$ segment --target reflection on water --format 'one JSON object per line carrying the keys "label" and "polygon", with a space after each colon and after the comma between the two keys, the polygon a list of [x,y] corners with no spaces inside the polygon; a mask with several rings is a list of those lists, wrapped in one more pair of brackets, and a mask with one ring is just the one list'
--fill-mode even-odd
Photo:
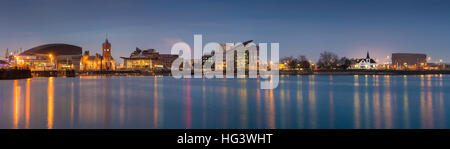
{"label": "reflection on water", "polygon": [[365,84],[364,89],[365,87],[364,94],[364,118],[365,116],[364,121],[365,127],[366,129],[370,128],[370,124],[369,122],[371,117],[370,117],[369,100],[369,76],[367,75],[365,75]]}
{"label": "reflection on water", "polygon": [[439,78],[439,119],[441,120],[439,124],[440,124],[440,128],[444,128],[446,127],[445,124],[446,117],[444,116],[446,115],[445,112],[444,93],[443,95],[444,90],[443,87],[443,82],[442,75],[440,75]]}
{"label": "reflection on water", "polygon": [[[228,108],[227,101],[227,88],[226,86],[222,86],[224,87],[220,87],[222,88],[222,91],[221,95],[223,95],[221,107],[222,111],[222,127],[226,128],[227,126],[227,117],[228,119],[227,112],[227,106]],[[222,79],[224,84],[226,85],[226,79]]]}
{"label": "reflection on water", "polygon": [[450,89],[447,83],[450,79],[448,75],[390,76],[367,75],[358,76],[280,76],[280,84],[278,88],[271,90],[259,90],[260,79],[185,79],[178,80],[168,77],[90,77],[68,78],[36,78],[21,80],[0,80],[0,128],[45,128],[49,129],[58,128],[358,128],[450,128],[450,124],[446,122],[450,104],[444,100],[449,97]]}
{"label": "reflection on water", "polygon": [[247,96],[247,88],[246,83],[248,82],[244,79],[241,79],[240,81],[239,98],[240,96],[239,102],[240,100],[240,121],[241,123],[240,128],[244,128],[243,129],[247,128],[247,124],[248,118],[247,113],[247,106],[248,108],[247,101],[248,97]]}
{"label": "reflection on water", "polygon": [[309,101],[307,101],[311,104],[309,104],[310,122],[310,128],[316,128],[317,126],[317,121],[316,117],[317,113],[316,108],[316,98],[315,85],[316,83],[314,79],[315,79],[315,76],[313,75],[312,74],[309,78],[309,86],[310,84],[309,91]]}
{"label": "reflection on water", "polygon": [[329,88],[330,88],[329,95],[329,105],[330,109],[329,107],[330,113],[330,124],[329,122],[330,127],[328,128],[334,128],[334,118],[335,120],[334,115],[335,115],[334,112],[334,100],[333,96],[334,98],[333,91],[333,76],[330,75]]}
{"label": "reflection on water", "polygon": [[154,93],[153,91],[154,96],[153,101],[154,101],[153,106],[153,122],[154,128],[158,128],[158,99],[159,101],[158,94],[158,80],[155,75],[154,82]]}
{"label": "reflection on water", "polygon": [[30,111],[30,83],[31,79],[27,79],[26,82],[26,96],[25,111],[26,109],[25,114],[25,128],[29,128]]}
{"label": "reflection on water", "polygon": [[354,128],[359,129],[361,124],[360,113],[360,109],[359,92],[359,80],[358,75],[355,75],[354,78],[354,89],[355,87],[354,94]]}
{"label": "reflection on water", "polygon": [[408,86],[407,88],[408,84],[408,77],[405,75],[403,79],[404,84],[403,85],[403,114],[404,120],[403,118],[404,126],[402,127],[406,128],[409,128],[410,127],[409,116],[408,94]]}
{"label": "reflection on water", "polygon": [[275,112],[274,108],[275,110],[274,99],[273,90],[267,90],[265,91],[270,93],[266,94],[267,95],[270,97],[266,98],[266,104],[268,108],[265,108],[268,110],[267,117],[267,121],[268,119],[267,124],[268,128],[272,128],[271,129],[275,128]]}
{"label": "reflection on water", "polygon": [[189,129],[190,128],[191,128],[192,119],[192,115],[191,96],[191,84],[190,79],[186,79],[185,90],[185,117],[186,121],[185,128]]}
{"label": "reflection on water", "polygon": [[374,96],[372,97],[374,98],[373,101],[374,125],[375,127],[373,128],[381,128],[381,120],[380,99],[380,91],[379,86],[380,88],[379,80],[379,76],[375,76],[374,80],[374,84],[375,88],[373,92]]}
{"label": "reflection on water", "polygon": [[297,122],[298,125],[296,126],[299,128],[304,128],[304,115],[303,111],[304,109],[303,100],[302,85],[302,77],[300,76],[298,76],[298,81],[296,90],[297,90]]}
{"label": "reflection on water", "polygon": [[53,77],[49,77],[51,78],[48,78],[48,91],[47,98],[48,96],[47,107],[47,127],[48,129],[52,129],[53,128],[53,124],[54,106],[54,96]]}
{"label": "reflection on water", "polygon": [[383,102],[384,112],[384,128],[388,129],[392,128],[392,111],[391,90],[391,77],[388,75],[387,75],[383,78],[385,79],[384,84],[384,89],[385,87],[384,94]]}
{"label": "reflection on water", "polygon": [[119,81],[120,82],[119,85],[120,88],[119,93],[120,100],[119,107],[119,125],[122,126],[124,125],[125,109],[125,88],[124,90],[125,86],[124,83],[123,78],[120,78]]}
{"label": "reflection on water", "polygon": [[14,93],[13,110],[13,126],[14,126],[13,128],[17,129],[19,124],[19,113],[20,107],[19,109],[20,97],[20,86],[16,85],[18,84],[18,82],[16,79],[14,82]]}

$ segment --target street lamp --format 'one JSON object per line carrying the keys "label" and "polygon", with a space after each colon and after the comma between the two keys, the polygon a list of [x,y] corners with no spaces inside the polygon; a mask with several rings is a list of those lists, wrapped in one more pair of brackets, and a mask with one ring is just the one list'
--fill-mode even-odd
{"label": "street lamp", "polygon": [[51,67],[53,70],[53,55],[51,53],[48,55],[50,62]]}

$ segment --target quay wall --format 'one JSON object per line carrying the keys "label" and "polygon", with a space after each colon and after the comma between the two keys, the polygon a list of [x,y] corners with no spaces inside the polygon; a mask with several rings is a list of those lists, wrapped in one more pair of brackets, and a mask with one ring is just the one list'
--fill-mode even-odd
{"label": "quay wall", "polygon": [[320,70],[318,71],[280,71],[281,76],[282,75],[417,75],[436,74],[450,74],[450,70],[334,70],[332,71]]}
{"label": "quay wall", "polygon": [[32,77],[31,72],[30,70],[22,69],[0,69],[0,80],[7,80],[18,79],[22,79],[31,78]]}

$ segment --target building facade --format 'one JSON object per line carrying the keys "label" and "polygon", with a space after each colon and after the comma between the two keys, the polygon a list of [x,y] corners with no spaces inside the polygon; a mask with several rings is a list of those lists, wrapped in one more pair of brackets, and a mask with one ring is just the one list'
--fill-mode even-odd
{"label": "building facade", "polygon": [[95,55],[91,56],[89,51],[87,50],[86,50],[83,55],[81,63],[81,70],[86,71],[99,71],[101,67],[101,54],[100,56],[97,52]]}
{"label": "building facade", "polygon": [[65,44],[48,44],[46,45],[42,45],[25,51],[17,55],[10,55],[8,60],[12,63],[12,67],[16,67],[27,68],[31,69],[32,71],[49,70],[80,70],[80,63],[82,55],[82,48],[77,46]]}
{"label": "building facade", "polygon": [[234,50],[235,47],[241,45],[235,45],[234,43],[220,44],[218,48],[222,48],[224,53],[223,54],[224,60],[222,66],[217,66],[219,67],[215,69],[222,70],[220,69],[226,70],[227,66],[226,60],[227,56],[228,55],[232,55],[234,63],[233,64],[234,70],[243,69],[247,70],[245,71],[252,70],[257,70],[259,67],[259,46],[256,46],[256,55],[251,55],[256,57],[253,58],[256,59],[256,66],[250,66],[250,53],[249,49],[247,49],[249,44],[253,42],[253,40],[249,40],[242,43],[242,44],[246,49],[244,52],[244,54],[243,59],[239,59],[238,56],[238,51]]}
{"label": "building facade", "polygon": [[155,63],[159,58],[159,53],[158,53],[153,49],[142,50],[138,48],[136,48],[130,55],[130,57],[121,57],[124,61],[124,69],[131,70],[153,70],[155,67]]}
{"label": "building facade", "polygon": [[85,51],[82,58],[81,63],[81,70],[86,71],[108,71],[115,70],[115,61],[112,56],[111,53],[111,43],[107,40],[109,39],[105,39],[105,41],[102,45],[102,52],[103,56],[97,53],[96,54],[91,56],[89,51]]}
{"label": "building facade", "polygon": [[166,54],[160,54],[160,59],[161,65],[162,65],[164,69],[169,70],[171,69],[172,64],[178,57],[178,55]]}
{"label": "building facade", "polygon": [[0,69],[2,69],[7,68],[9,63],[5,60],[0,60]]}
{"label": "building facade", "polygon": [[101,70],[115,70],[115,61],[112,56],[111,53],[111,43],[109,43],[108,39],[105,39],[105,41],[102,45],[102,48],[103,54],[101,58],[102,64]]}
{"label": "building facade", "polygon": [[356,69],[375,69],[377,68],[377,64],[375,60],[371,58],[370,57],[369,52],[367,52],[367,54],[366,58],[358,59],[356,61]]}
{"label": "building facade", "polygon": [[166,54],[159,54],[155,49],[151,49],[143,50],[136,48],[130,55],[130,57],[121,57],[124,61],[124,66],[123,64],[124,69],[131,70],[162,70],[164,69],[169,70],[174,60],[178,58],[178,55]]}

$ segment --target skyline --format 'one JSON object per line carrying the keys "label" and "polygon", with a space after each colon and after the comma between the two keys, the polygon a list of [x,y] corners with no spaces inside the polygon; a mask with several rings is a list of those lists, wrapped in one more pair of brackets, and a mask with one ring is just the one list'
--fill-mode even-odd
{"label": "skyline", "polygon": [[431,62],[439,61],[450,62],[450,55],[447,51],[450,47],[450,27],[445,25],[450,23],[450,2],[433,0],[434,1],[370,1],[362,2],[353,0],[337,1],[251,1],[240,2],[236,1],[216,2],[197,1],[193,2],[179,1],[141,1],[125,2],[116,0],[85,2],[45,0],[37,2],[30,0],[0,2],[0,28],[0,51],[3,55],[6,49],[29,49],[43,44],[56,43],[65,43],[80,46],[85,50],[89,50],[93,53],[101,53],[101,45],[104,41],[107,33],[112,46],[112,54],[115,59],[121,62],[120,56],[127,56],[137,47],[144,49],[153,48],[162,53],[170,53],[170,49],[173,43],[180,41],[185,41],[193,47],[193,34],[203,34],[203,44],[214,41],[221,42],[241,42],[253,39],[256,43],[265,42],[280,42],[280,56],[299,55],[304,55],[316,62],[322,51],[329,51],[351,58],[362,58],[368,50],[372,56],[381,60],[392,53],[401,52],[425,53],[432,58]]}

